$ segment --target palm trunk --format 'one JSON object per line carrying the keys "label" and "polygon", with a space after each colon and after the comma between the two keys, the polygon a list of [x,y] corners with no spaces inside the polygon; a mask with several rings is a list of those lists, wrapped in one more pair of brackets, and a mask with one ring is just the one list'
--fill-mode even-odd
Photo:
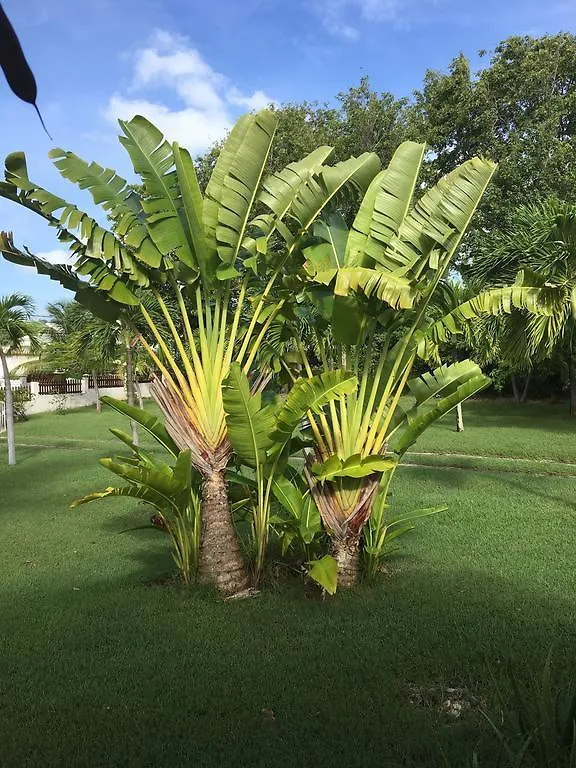
{"label": "palm trunk", "polygon": [[91,375],[92,377],[94,388],[96,400],[96,409],[98,413],[101,413],[102,408],[100,400],[99,388],[98,381],[98,377],[96,372],[92,371]]}
{"label": "palm trunk", "polygon": [[[132,348],[129,340],[127,340],[125,345],[126,353],[126,384],[127,400],[128,404],[134,406],[135,404],[135,395],[134,374],[133,357]],[[133,443],[137,446],[139,445],[139,437],[136,422],[131,420],[131,430]]]}
{"label": "palm trunk", "polygon": [[514,399],[514,400],[518,405],[520,402],[520,397],[517,384],[516,376],[512,374],[511,379],[512,388]]}
{"label": "palm trunk", "polygon": [[143,398],[142,396],[141,389],[139,381],[138,381],[136,377],[134,381],[135,387],[136,395],[138,402],[138,407],[141,409],[145,408],[144,407]]}
{"label": "palm trunk", "polygon": [[204,481],[202,492],[202,536],[199,560],[198,581],[204,583],[215,583],[219,591],[225,595],[232,595],[247,589],[249,582],[248,574],[230,515],[226,483],[224,473],[216,471]]}
{"label": "palm trunk", "polygon": [[8,465],[16,465],[16,454],[14,428],[14,420],[13,397],[11,383],[6,357],[2,347],[0,347],[0,358],[2,366],[5,388],[5,404],[6,426],[8,449]]}
{"label": "palm trunk", "polygon": [[456,407],[456,432],[464,432],[464,425],[462,407],[462,403],[458,403]]}
{"label": "palm trunk", "polygon": [[570,417],[576,417],[576,355],[572,354],[571,353],[569,363],[569,383],[570,405]]}
{"label": "palm trunk", "polygon": [[531,379],[531,374],[527,373],[523,390],[520,400],[521,404],[526,402],[529,390],[529,387]]}
{"label": "palm trunk", "polygon": [[359,567],[359,544],[357,540],[348,540],[344,541],[334,541],[333,554],[336,560],[338,568],[338,588],[349,588],[355,586],[358,581]]}

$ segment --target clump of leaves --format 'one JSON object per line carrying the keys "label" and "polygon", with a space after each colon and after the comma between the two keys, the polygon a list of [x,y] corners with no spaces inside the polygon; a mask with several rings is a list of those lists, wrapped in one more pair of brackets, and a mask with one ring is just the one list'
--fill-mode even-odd
{"label": "clump of leaves", "polygon": [[[27,387],[13,387],[12,391],[13,399],[13,404],[14,420],[17,422],[28,421],[28,416],[26,410],[33,398],[33,396]],[[5,389],[0,387],[0,403],[5,403]]]}

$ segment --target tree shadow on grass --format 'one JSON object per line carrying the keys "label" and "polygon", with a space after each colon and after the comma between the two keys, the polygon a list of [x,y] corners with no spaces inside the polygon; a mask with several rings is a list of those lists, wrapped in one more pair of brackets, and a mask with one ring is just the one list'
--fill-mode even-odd
{"label": "tree shadow on grass", "polygon": [[39,593],[24,589],[17,595],[0,593],[2,664],[0,670],[0,764],[60,766],[223,766],[380,768],[389,760],[399,765],[439,768],[442,749],[453,766],[466,765],[479,738],[491,741],[481,716],[472,711],[454,719],[434,706],[413,702],[412,691],[458,687],[471,690],[489,706],[492,696],[486,658],[497,671],[506,656],[537,669],[554,641],[558,655],[569,658],[576,636],[573,600],[523,591],[487,573],[470,570],[441,570],[420,562],[375,585],[324,600],[309,600],[292,588],[262,593],[258,598],[223,603],[202,592],[189,594],[181,589],[142,586],[144,567],[128,579],[99,579],[96,573],[80,592],[57,583]]}
{"label": "tree shadow on grass", "polygon": [[[548,502],[553,502],[565,511],[576,512],[576,495],[573,496],[571,500],[564,496],[543,490],[535,483],[531,484],[530,492],[540,498]],[[502,477],[501,482],[518,491],[525,491],[527,485],[520,480],[507,477]],[[568,476],[559,476],[553,479],[560,483],[567,484],[572,483],[572,487],[576,489],[576,478]]]}

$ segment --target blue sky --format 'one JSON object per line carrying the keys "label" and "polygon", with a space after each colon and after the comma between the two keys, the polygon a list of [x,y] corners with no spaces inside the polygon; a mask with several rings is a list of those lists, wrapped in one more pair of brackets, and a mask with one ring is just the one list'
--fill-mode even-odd
{"label": "blue sky", "polygon": [[[478,66],[477,50],[493,48],[499,40],[514,34],[538,35],[576,28],[575,0],[386,0],[101,0],[4,0],[3,4],[18,33],[38,82],[40,108],[53,140],[47,139],[31,107],[15,99],[4,82],[0,80],[0,150],[3,156],[14,150],[25,150],[32,180],[92,211],[88,196],[61,179],[46,155],[56,145],[129,175],[126,157],[116,139],[115,119],[144,114],[172,138],[198,154],[224,133],[239,114],[272,101],[330,100],[368,74],[374,87],[404,97],[420,86],[426,68],[446,69],[451,59],[462,50]],[[0,199],[0,229],[13,231],[16,244],[57,261],[65,257],[52,232],[33,215]],[[47,302],[66,297],[62,288],[31,270],[0,261],[0,295],[16,291],[33,295],[40,313]]]}

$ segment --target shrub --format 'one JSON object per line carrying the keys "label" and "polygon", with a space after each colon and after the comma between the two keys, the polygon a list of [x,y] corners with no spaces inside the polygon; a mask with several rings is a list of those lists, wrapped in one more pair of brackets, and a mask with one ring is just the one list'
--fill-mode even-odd
{"label": "shrub", "polygon": [[[26,411],[27,406],[31,403],[33,396],[27,387],[13,387],[12,391],[13,395],[13,400],[14,420],[17,422],[26,421],[28,418]],[[5,404],[5,388],[0,388],[0,402]]]}

